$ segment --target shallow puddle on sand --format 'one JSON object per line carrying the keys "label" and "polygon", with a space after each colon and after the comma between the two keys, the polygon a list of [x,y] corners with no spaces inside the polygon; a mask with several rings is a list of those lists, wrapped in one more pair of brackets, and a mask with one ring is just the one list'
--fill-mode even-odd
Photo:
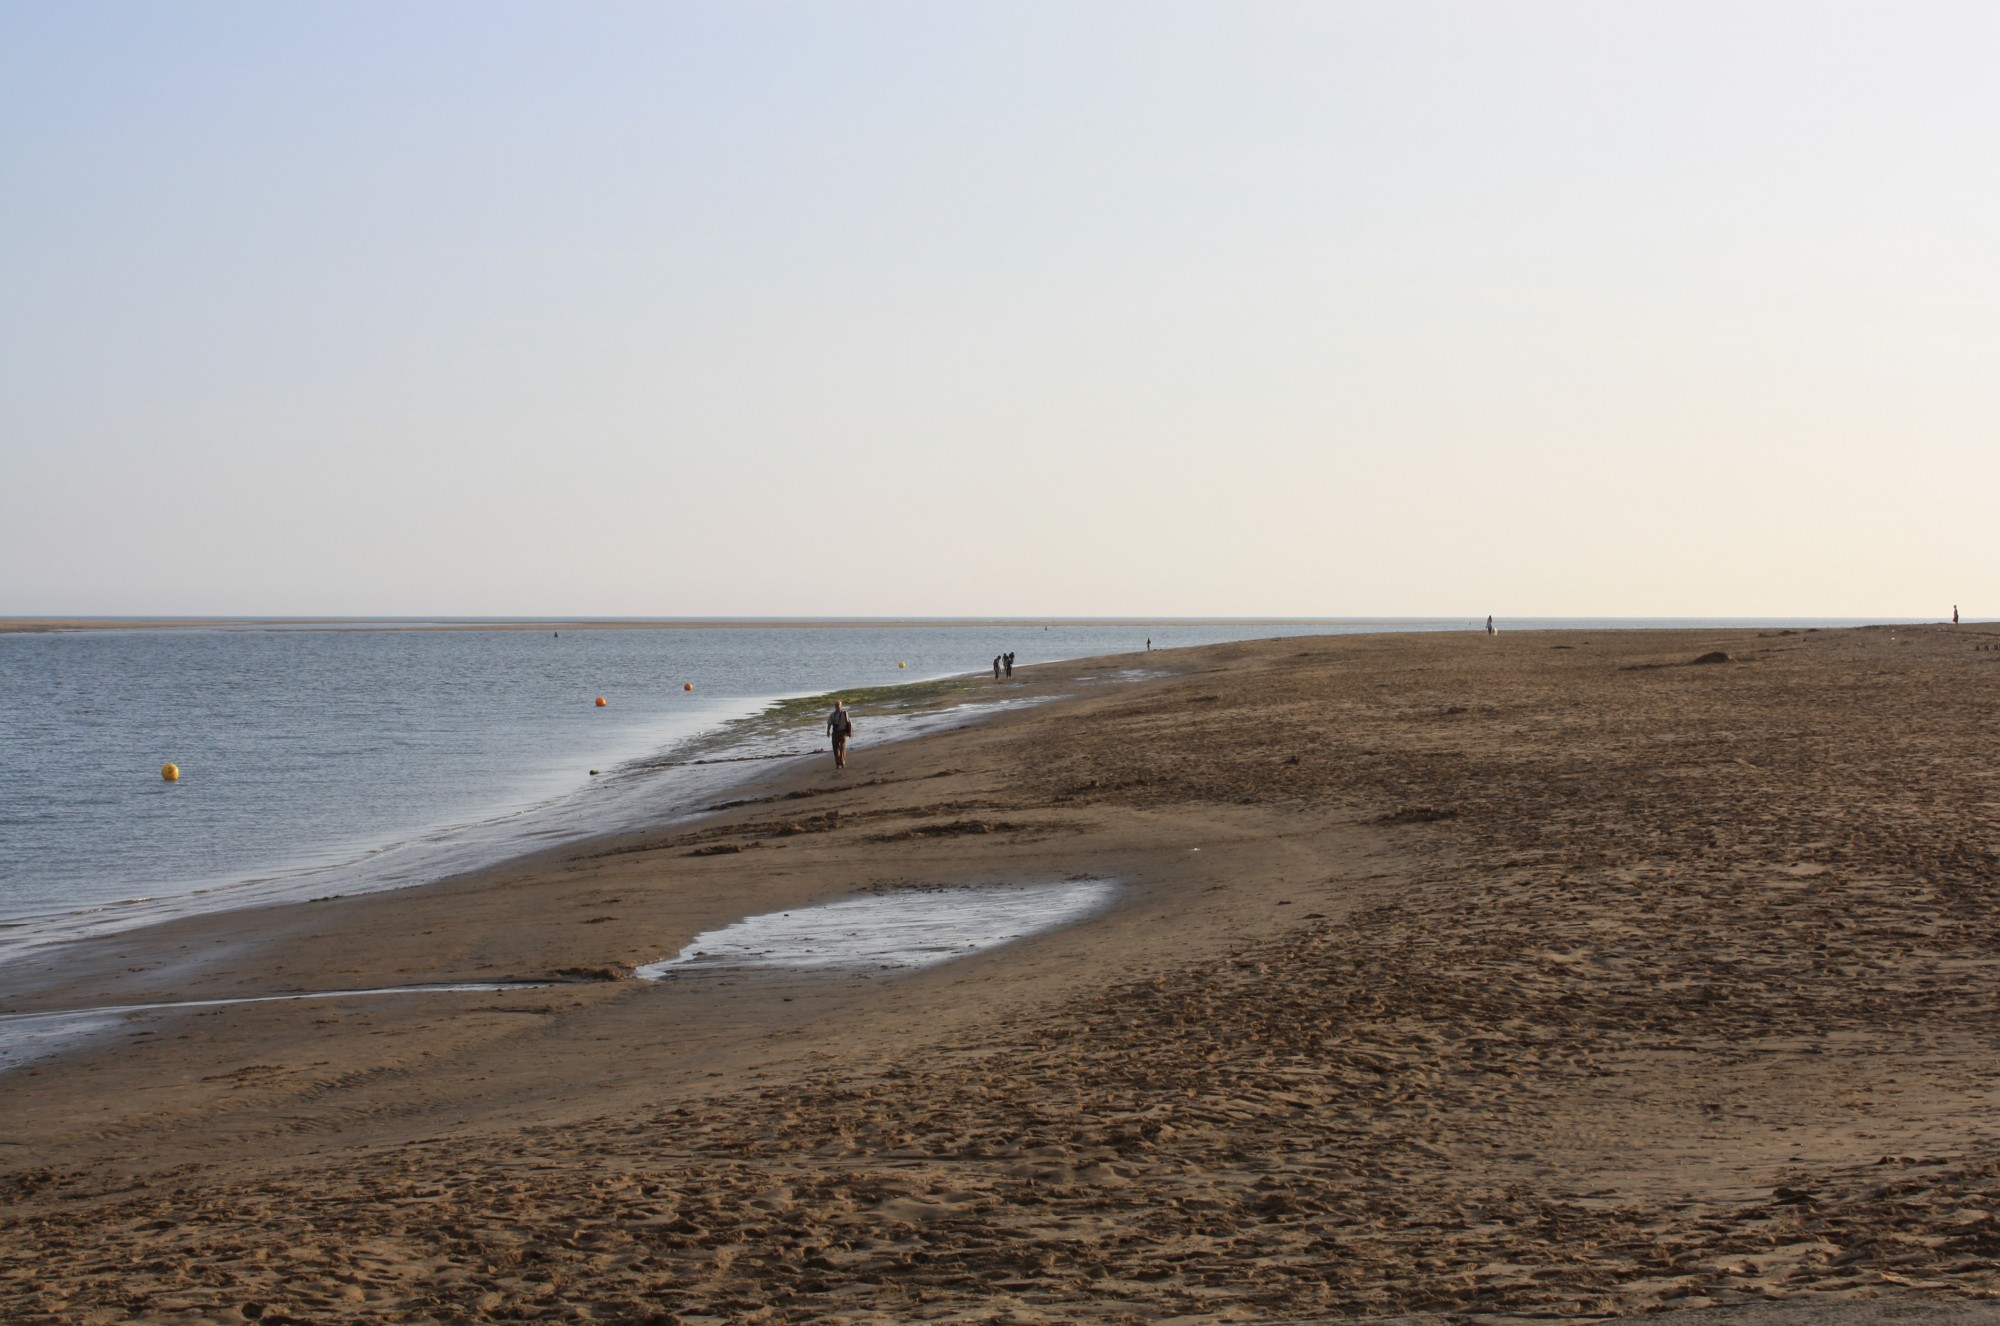
{"label": "shallow puddle on sand", "polygon": [[940,887],[863,896],[817,906],[755,916],[697,936],[678,956],[638,967],[640,979],[657,980],[697,971],[757,968],[903,970],[922,968],[1070,924],[1105,908],[1117,889],[1114,881],[1092,878],[1044,884]]}
{"label": "shallow puddle on sand", "polygon": [[[748,918],[697,937],[677,956],[638,967],[638,978],[657,981],[695,972],[766,968],[870,971],[919,969],[1077,922],[1105,908],[1118,888],[1112,880],[1087,878],[1042,884],[965,886],[907,889]],[[0,1073],[53,1054],[83,1039],[114,1031],[146,1015],[258,1003],[462,992],[495,992],[540,987],[561,982],[488,982],[383,987],[116,1005],[48,1012],[0,1014]]]}

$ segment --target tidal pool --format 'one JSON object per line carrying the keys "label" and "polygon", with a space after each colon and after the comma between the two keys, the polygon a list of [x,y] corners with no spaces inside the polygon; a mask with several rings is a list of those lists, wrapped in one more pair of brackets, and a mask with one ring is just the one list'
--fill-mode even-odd
{"label": "tidal pool", "polygon": [[1113,880],[1092,878],[1040,884],[961,886],[902,890],[746,918],[716,931],[700,934],[677,956],[638,967],[640,979],[657,980],[695,971],[764,968],[890,970],[919,969],[1070,924],[1104,909],[1117,891]]}

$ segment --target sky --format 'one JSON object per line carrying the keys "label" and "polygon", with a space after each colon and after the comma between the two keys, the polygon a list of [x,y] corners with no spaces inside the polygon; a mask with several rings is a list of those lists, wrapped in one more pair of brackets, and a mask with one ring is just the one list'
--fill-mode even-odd
{"label": "sky", "polygon": [[0,615],[1835,615],[2000,616],[2000,170],[1999,6],[1982,3],[1035,3],[317,3],[0,1]]}

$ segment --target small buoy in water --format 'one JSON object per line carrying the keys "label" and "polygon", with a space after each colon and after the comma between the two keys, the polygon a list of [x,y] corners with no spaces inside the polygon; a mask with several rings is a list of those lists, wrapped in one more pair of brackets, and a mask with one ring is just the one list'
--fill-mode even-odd
{"label": "small buoy in water", "polygon": [[598,776],[600,770],[594,769],[589,770],[589,776]]}
{"label": "small buoy in water", "polygon": [[689,692],[695,690],[691,682],[684,684],[683,690]]}
{"label": "small buoy in water", "polygon": [[899,669],[906,667],[906,662],[899,661],[898,665]]}
{"label": "small buoy in water", "polygon": [[607,700],[601,695],[595,698],[595,707],[607,707]]}
{"label": "small buoy in water", "polygon": [[163,780],[171,782],[178,781],[180,774],[177,764],[169,762],[163,765],[161,769],[161,776]]}

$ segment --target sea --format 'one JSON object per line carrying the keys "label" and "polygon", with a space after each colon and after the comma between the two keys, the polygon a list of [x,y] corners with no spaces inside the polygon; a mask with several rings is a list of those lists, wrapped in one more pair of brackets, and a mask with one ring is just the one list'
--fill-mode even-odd
{"label": "sea", "polygon": [[[1006,650],[1024,665],[1277,636],[1395,631],[1480,631],[1484,619],[963,621],[541,626],[517,621],[427,620],[258,622],[0,633],[0,964],[32,947],[205,910],[420,884],[583,836],[666,822],[696,812],[761,761],[801,756],[824,745],[815,727],[757,721],[782,699],[983,673]],[[1849,619],[1512,619],[1505,629],[1846,626]],[[857,744],[892,739],[943,719],[897,715],[891,703],[859,714]]]}

